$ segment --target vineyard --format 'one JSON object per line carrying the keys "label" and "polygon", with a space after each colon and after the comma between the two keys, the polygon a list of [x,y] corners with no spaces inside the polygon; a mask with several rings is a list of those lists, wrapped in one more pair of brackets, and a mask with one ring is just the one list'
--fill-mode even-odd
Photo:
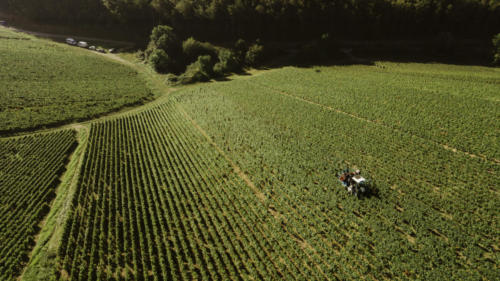
{"label": "vineyard", "polygon": [[[86,124],[75,124],[79,144],[67,166],[67,158],[76,145],[75,131],[67,130],[0,140],[0,280],[15,280],[27,262],[33,245],[37,243],[32,255],[39,259],[25,270],[21,280],[227,280],[495,280],[500,274],[500,192],[499,94],[500,80],[498,69],[434,64],[402,64],[379,62],[372,66],[356,65],[299,69],[290,67],[259,72],[255,75],[230,77],[232,81],[193,85],[171,92],[148,105]],[[358,200],[348,195],[335,176],[346,167],[359,168],[376,192],[375,196]],[[64,169],[70,170],[64,176],[48,218],[52,230],[39,232]],[[164,77],[149,80],[160,90]]]}
{"label": "vineyard", "polygon": [[[424,75],[423,65],[402,65],[387,64],[383,66],[358,66],[309,69],[286,68],[250,78],[189,88],[176,94],[176,101],[231,159],[237,163],[296,231],[287,230],[292,237],[299,236],[309,246],[310,254],[319,270],[333,279],[357,280],[361,279],[482,280],[496,280],[500,273],[499,185],[500,173],[498,133],[500,80],[497,69],[477,68],[473,74],[464,68],[446,72],[441,65],[427,66],[426,71],[434,75]],[[340,186],[334,174],[347,166],[365,171],[379,193],[378,197],[366,200],[352,200]]]}
{"label": "vineyard", "polygon": [[0,280],[16,280],[15,276],[19,275],[23,267],[28,260],[28,255],[35,242],[35,236],[39,231],[40,223],[48,212],[58,184],[60,175],[64,172],[66,162],[76,143],[74,131],[67,130],[53,133],[28,136],[0,141]]}
{"label": "vineyard", "polygon": [[62,280],[102,280],[106,279],[129,280],[170,280],[175,279],[194,280],[257,279],[277,279],[282,278],[307,280],[309,276],[319,276],[315,268],[305,263],[309,254],[291,237],[282,233],[283,221],[269,216],[268,209],[273,211],[266,198],[255,196],[255,191],[232,168],[229,161],[217,152],[180,112],[173,103],[168,103],[138,114],[93,125],[90,132],[89,147],[86,154],[78,193],[73,202],[74,210],[66,227],[59,252],[61,264],[60,276]]}
{"label": "vineyard", "polygon": [[0,72],[0,134],[6,134],[74,122],[78,120],[89,119],[127,106],[139,104],[151,98],[151,93],[143,80],[133,68],[114,62],[85,50],[68,46],[10,30],[0,26],[0,60],[2,64]]}

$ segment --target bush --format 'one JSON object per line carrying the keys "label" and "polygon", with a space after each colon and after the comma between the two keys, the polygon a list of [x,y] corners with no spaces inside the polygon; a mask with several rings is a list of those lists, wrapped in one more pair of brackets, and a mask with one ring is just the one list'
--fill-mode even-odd
{"label": "bush", "polygon": [[182,49],[186,59],[189,63],[193,62],[197,60],[199,56],[209,55],[213,58],[217,57],[217,51],[215,47],[211,44],[207,42],[201,42],[196,40],[192,37],[186,39],[182,44]]}
{"label": "bush", "polygon": [[172,62],[170,58],[166,52],[164,50],[160,49],[154,49],[148,58],[148,62],[154,69],[156,71],[160,73],[173,72],[171,70],[176,67],[174,67],[175,62]]}
{"label": "bush", "polygon": [[493,54],[493,63],[496,65],[500,65],[500,33],[499,33],[493,37],[492,41],[494,49]]}
{"label": "bush", "polygon": [[256,43],[252,45],[251,45],[245,55],[245,64],[248,66],[256,66],[262,63],[264,56],[264,48],[261,44]]}
{"label": "bush", "polygon": [[238,60],[234,52],[231,51],[226,49],[223,49],[219,51],[218,58],[219,58],[219,62],[214,65],[213,70],[216,75],[221,76],[225,74],[237,71],[241,68],[238,62]]}
{"label": "bush", "polygon": [[210,80],[211,77],[213,77],[213,69],[212,58],[208,54],[203,56],[199,56],[196,62],[192,63],[188,65],[185,72],[179,77],[179,81],[183,84],[187,84],[197,82],[202,82]]}
{"label": "bush", "polygon": [[242,39],[238,39],[235,43],[234,48],[235,55],[240,65],[244,64],[245,60],[245,55],[248,49],[246,41]]}

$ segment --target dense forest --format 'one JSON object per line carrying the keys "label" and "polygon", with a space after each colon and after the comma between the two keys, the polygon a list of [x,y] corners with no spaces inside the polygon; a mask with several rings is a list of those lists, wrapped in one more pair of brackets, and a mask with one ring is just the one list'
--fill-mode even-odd
{"label": "dense forest", "polygon": [[443,32],[448,32],[458,38],[489,38],[500,31],[500,0],[495,0],[7,0],[7,7],[11,12],[39,21],[70,24],[122,24],[149,29],[159,24],[168,24],[181,32],[201,38],[205,36],[214,39],[256,38],[281,40],[317,38],[320,34],[329,33],[335,36],[350,39],[410,39],[431,37]]}

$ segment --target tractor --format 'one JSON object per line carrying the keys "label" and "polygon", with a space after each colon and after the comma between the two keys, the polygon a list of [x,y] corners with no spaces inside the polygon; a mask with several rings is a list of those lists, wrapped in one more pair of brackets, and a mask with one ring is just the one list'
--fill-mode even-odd
{"label": "tractor", "polygon": [[361,176],[360,169],[353,172],[350,172],[348,168],[339,175],[339,180],[343,185],[346,189],[349,194],[357,196],[357,198],[361,198],[363,195],[367,195],[369,191],[369,187],[365,178]]}

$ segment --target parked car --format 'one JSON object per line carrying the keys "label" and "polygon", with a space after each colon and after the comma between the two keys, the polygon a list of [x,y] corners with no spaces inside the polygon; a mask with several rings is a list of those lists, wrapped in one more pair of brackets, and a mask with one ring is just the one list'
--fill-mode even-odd
{"label": "parked car", "polygon": [[79,41],[77,44],[78,47],[87,48],[89,47],[88,43],[84,41]]}
{"label": "parked car", "polygon": [[0,26],[6,26],[7,24],[8,23],[4,20],[0,20]]}
{"label": "parked car", "polygon": [[91,46],[87,49],[95,51],[96,49],[96,47],[95,46]]}
{"label": "parked car", "polygon": [[97,48],[97,52],[103,53],[107,53],[106,52],[103,48]]}
{"label": "parked car", "polygon": [[115,53],[116,51],[116,49],[114,48],[112,48],[107,51],[110,53]]}
{"label": "parked car", "polygon": [[75,39],[71,38],[66,38],[66,43],[70,45],[77,45],[77,41]]}

